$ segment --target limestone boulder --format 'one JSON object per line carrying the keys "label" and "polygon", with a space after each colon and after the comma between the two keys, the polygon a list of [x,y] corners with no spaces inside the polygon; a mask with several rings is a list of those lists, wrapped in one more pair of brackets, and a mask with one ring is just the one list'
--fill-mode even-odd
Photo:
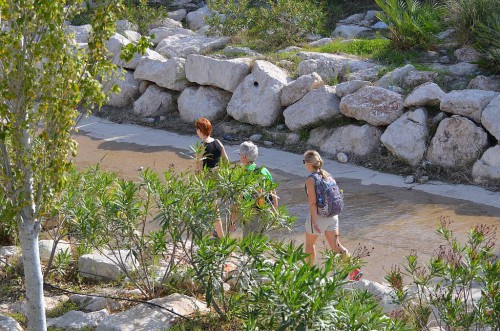
{"label": "limestone boulder", "polygon": [[404,101],[404,107],[427,106],[440,106],[441,100],[446,94],[437,84],[433,83],[426,83],[421,85],[416,88],[408,95]]}
{"label": "limestone boulder", "polygon": [[181,118],[188,123],[194,123],[199,117],[204,117],[212,121],[220,120],[226,116],[226,108],[232,95],[230,92],[209,86],[201,86],[197,87],[190,87],[185,89],[181,94],[178,100],[178,108]]}
{"label": "limestone boulder", "polygon": [[[54,240],[40,240],[39,243],[39,249],[40,257],[41,261],[46,262],[50,259],[50,257],[54,244]],[[71,247],[69,243],[65,241],[59,241],[56,246],[55,249],[54,256],[60,253],[67,253],[71,254]]]}
{"label": "limestone boulder", "polygon": [[167,17],[160,17],[160,18],[153,22],[148,25],[148,30],[154,29],[159,27],[176,28],[182,28],[182,23],[171,18]]}
{"label": "limestone boulder", "polygon": [[429,82],[433,82],[437,79],[438,75],[436,72],[428,71],[410,71],[403,81],[403,87],[408,88],[415,88],[415,87],[423,84]]}
{"label": "limestone boulder", "polygon": [[394,155],[412,166],[416,166],[422,160],[427,149],[427,141],[429,133],[427,122],[427,114],[425,110],[421,108],[419,108],[414,111],[408,112],[404,114],[394,122],[390,124],[380,138],[383,145]]}
{"label": "limestone boulder", "polygon": [[466,166],[476,161],[482,154],[484,150],[488,145],[488,138],[486,132],[480,127],[470,120],[464,117],[455,115],[440,122],[436,132],[430,143],[426,156],[427,160],[439,165],[447,167],[453,167]]}
{"label": "limestone boulder", "polygon": [[123,274],[123,270],[133,271],[134,266],[138,263],[131,251],[125,250],[118,250],[114,251],[105,251],[102,253],[83,254],[78,260],[78,270],[81,276],[87,278],[100,280],[102,279],[115,280]]}
{"label": "limestone boulder", "polygon": [[341,83],[337,85],[336,86],[336,93],[339,98],[342,98],[347,95],[354,93],[364,86],[371,85],[373,84],[369,81],[357,80],[349,80],[349,81]]}
{"label": "limestone boulder", "polygon": [[185,58],[191,54],[202,54],[212,52],[224,48],[229,43],[230,39],[227,37],[210,37],[196,34],[194,35],[175,35],[164,38],[157,46],[155,50],[159,53],[168,58],[177,57],[181,57]]}
{"label": "limestone boulder", "polygon": [[72,33],[74,36],[75,41],[78,43],[88,43],[88,39],[90,34],[92,30],[92,26],[89,24],[85,24],[87,25],[76,26],[70,25],[66,28],[68,33]]}
{"label": "limestone boulder", "polygon": [[257,60],[254,65],[251,74],[246,77],[235,90],[227,108],[227,114],[241,122],[267,127],[276,123],[278,117],[282,115],[282,109],[280,97],[281,91],[284,86],[288,84],[288,77],[282,70],[273,64],[266,61]]}
{"label": "limestone boulder", "polygon": [[411,72],[416,71],[416,69],[413,65],[409,64],[402,67],[394,69],[393,71],[387,73],[378,80],[374,85],[381,87],[387,87],[395,85],[396,86],[402,86],[405,78]]}
{"label": "limestone boulder", "polygon": [[382,133],[381,129],[371,125],[367,124],[362,126],[350,125],[342,127],[336,128],[330,136],[326,138],[325,142],[320,147],[320,151],[327,155],[334,156],[341,152],[347,154],[348,156],[353,155],[364,157],[374,152],[380,145],[380,137]]}
{"label": "limestone boulder", "polygon": [[115,23],[115,31],[118,33],[123,35],[125,31],[129,30],[130,31],[138,31],[138,25],[127,20],[117,20]]}
{"label": "limestone boulder", "polygon": [[486,150],[486,151],[479,160],[474,163],[472,170],[472,175],[474,182],[480,184],[494,180],[500,180],[500,145],[497,145]]}
{"label": "limestone boulder", "polygon": [[18,322],[13,318],[12,317],[0,314],[0,330],[4,331],[22,331],[24,330]]}
{"label": "limestone boulder", "polygon": [[133,43],[136,44],[140,39],[142,37],[141,34],[135,31],[130,30],[126,30],[124,31],[123,32],[123,36],[129,40]]}
{"label": "limestone boulder", "polygon": [[[194,298],[189,297],[185,295],[175,293],[163,298],[154,299],[149,301],[150,302],[168,309],[169,310],[158,308],[160,307],[144,304],[139,304],[129,309],[116,314],[107,316],[97,327],[96,331],[138,331],[161,330],[169,329],[180,316],[188,316],[194,313],[205,313],[209,311],[206,307],[206,304]],[[169,311],[174,311],[176,314]]]}
{"label": "limestone boulder", "polygon": [[217,87],[230,92],[234,92],[237,87],[250,72],[252,59],[246,58],[241,58],[225,60],[222,60],[200,55],[196,55],[192,54],[187,57],[185,66],[186,76],[189,81],[202,85],[209,85]]}
{"label": "limestone boulder", "polygon": [[168,14],[168,17],[179,22],[180,22],[185,18],[187,14],[187,10],[182,8],[174,11],[170,11]]}
{"label": "limestone boulder", "polygon": [[456,90],[448,93],[442,98],[440,108],[442,111],[458,115],[464,116],[473,120],[477,123],[481,123],[481,116],[483,110],[499,93],[491,91],[475,90]]}
{"label": "limestone boulder", "polygon": [[125,71],[123,79],[118,79],[114,82],[120,89],[120,93],[108,93],[108,98],[107,105],[117,107],[124,107],[133,103],[140,95],[139,89],[140,81],[135,79],[133,72]]}
{"label": "limestone boulder", "polygon": [[[121,53],[122,53],[121,49],[132,42],[122,35],[116,33],[107,41],[107,48],[109,52],[108,56],[111,61],[118,66],[123,68],[130,69],[136,69],[136,68],[143,56],[143,54],[139,53],[134,54],[131,60],[127,61],[120,59]],[[144,55],[148,57],[155,57],[156,55],[154,51],[147,48]]]}
{"label": "limestone boulder", "polygon": [[85,311],[89,311],[93,312],[98,311],[105,309],[110,311],[114,311],[122,308],[123,306],[122,302],[114,300],[110,298],[102,297],[97,297],[89,295],[84,295],[76,294],[69,297],[70,302],[75,303],[81,309]]}
{"label": "limestone boulder", "polygon": [[333,38],[353,39],[355,38],[366,35],[367,33],[371,32],[371,29],[369,28],[357,25],[341,25],[336,27],[331,36]]}
{"label": "limestone boulder", "polygon": [[487,131],[491,134],[498,140],[500,140],[500,95],[493,99],[483,111],[481,117],[481,122]]}
{"label": "limestone boulder", "polygon": [[188,84],[185,73],[185,59],[181,58],[176,58],[166,59],[157,53],[156,52],[148,56],[144,56],[139,63],[134,73],[134,78],[140,80],[147,80],[155,83],[159,86],[176,91],[182,91]]}
{"label": "limestone boulder", "polygon": [[205,21],[205,17],[210,16],[211,12],[207,5],[197,10],[189,12],[186,17],[186,20],[190,29],[194,31],[198,30],[208,24]]}
{"label": "limestone boulder", "polygon": [[64,330],[80,330],[86,328],[93,328],[97,327],[104,318],[109,315],[109,312],[105,309],[99,311],[86,313],[84,312],[72,310],[59,317],[55,318],[47,318],[47,327],[57,328]]}
{"label": "limestone boulder", "polygon": [[321,77],[317,73],[313,72],[312,74],[301,76],[287,85],[283,87],[281,94],[281,102],[282,106],[288,106],[298,101],[305,95],[312,90],[319,88],[325,84]]}
{"label": "limestone boulder", "polygon": [[298,131],[305,128],[314,127],[320,125],[322,122],[330,120],[341,115],[339,109],[340,99],[336,96],[334,87],[328,86],[322,86],[307,93],[302,99],[285,109],[284,113],[285,123],[290,130],[294,131]]}
{"label": "limestone boulder", "polygon": [[455,49],[454,55],[458,62],[477,62],[480,58],[480,53],[474,49],[469,47],[464,47],[456,50]]}
{"label": "limestone boulder", "polygon": [[370,124],[377,126],[382,126],[389,125],[403,114],[404,102],[403,97],[399,94],[380,87],[370,86],[363,86],[360,90],[341,99],[340,106],[340,110],[345,116],[365,121]]}
{"label": "limestone boulder", "polygon": [[183,36],[196,35],[194,34],[196,33],[191,30],[180,27],[162,27],[164,26],[160,27],[149,30],[149,35],[154,35],[154,39],[153,37],[152,41],[155,45],[156,44],[160,43],[162,40],[168,37],[178,35],[185,35]]}
{"label": "limestone boulder", "polygon": [[176,96],[172,93],[161,88],[156,85],[152,84],[146,90],[140,97],[133,105],[133,112],[142,117],[154,117],[161,116],[169,114],[177,109]]}
{"label": "limestone boulder", "polygon": [[332,135],[334,130],[333,128],[323,127],[317,127],[319,128],[312,129],[309,133],[309,137],[307,143],[317,149],[326,141],[326,139]]}
{"label": "limestone boulder", "polygon": [[500,92],[500,76],[493,76],[489,77],[481,75],[477,76],[468,83],[467,89],[473,89],[486,90],[491,91]]}

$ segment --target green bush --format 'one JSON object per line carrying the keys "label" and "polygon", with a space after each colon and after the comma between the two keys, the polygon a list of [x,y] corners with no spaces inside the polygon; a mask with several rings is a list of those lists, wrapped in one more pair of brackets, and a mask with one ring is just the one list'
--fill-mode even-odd
{"label": "green bush", "polygon": [[[322,29],[325,18],[320,1],[312,0],[263,0],[259,1],[245,0],[241,1],[231,0],[226,1],[220,0],[209,0],[207,4],[214,15],[206,19],[212,33],[220,35],[234,36],[244,30],[253,41],[259,49],[272,49],[287,45],[297,44],[304,40],[308,33],[317,33]],[[225,15],[223,19],[218,15]]]}
{"label": "green bush", "polygon": [[481,64],[491,69],[495,72],[500,72],[500,0],[448,0],[447,6],[452,26],[458,31],[458,38],[461,43],[467,43],[471,44],[482,53],[483,57]]}
{"label": "green bush", "polygon": [[152,23],[168,16],[168,12],[165,7],[161,6],[151,6],[147,0],[128,0],[124,2],[125,6],[125,10],[123,11],[122,18],[127,20],[138,25],[138,32],[144,35],[149,32],[149,25]]}
{"label": "green bush", "polygon": [[[395,292],[397,302],[402,305],[404,313],[416,329],[426,329],[429,317],[433,317],[438,323],[441,328],[457,330],[482,329],[489,326],[493,330],[497,330],[500,319],[500,262],[494,251],[496,234],[496,227],[479,225],[471,230],[465,245],[460,243],[453,235],[449,227],[449,219],[443,218],[437,232],[446,240],[446,245],[442,245],[427,265],[418,264],[418,257],[415,252],[407,256],[407,262],[402,272],[399,267],[393,268],[386,278]],[[479,290],[481,294],[480,298],[473,296],[473,289]],[[407,277],[411,280],[411,284],[405,285],[403,280]]]}
{"label": "green bush", "polygon": [[428,1],[421,3],[416,0],[375,0],[383,11],[378,13],[379,19],[388,25],[391,35],[391,40],[396,47],[403,50],[415,47],[425,49],[431,49],[435,47],[436,41],[435,33],[439,32],[442,28],[442,24],[444,16],[444,6]]}

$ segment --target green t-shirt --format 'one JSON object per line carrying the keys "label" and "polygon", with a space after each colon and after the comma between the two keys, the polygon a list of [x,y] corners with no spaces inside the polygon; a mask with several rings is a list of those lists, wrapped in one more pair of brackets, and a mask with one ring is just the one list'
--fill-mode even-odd
{"label": "green t-shirt", "polygon": [[[260,173],[266,177],[266,179],[272,182],[273,180],[271,173],[265,167],[261,167],[260,169]],[[255,171],[256,167],[257,167],[255,163],[252,163],[246,167],[246,169],[251,171]]]}

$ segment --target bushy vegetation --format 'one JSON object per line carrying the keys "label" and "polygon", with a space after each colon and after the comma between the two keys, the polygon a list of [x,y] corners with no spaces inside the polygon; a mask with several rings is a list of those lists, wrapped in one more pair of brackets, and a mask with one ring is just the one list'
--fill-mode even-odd
{"label": "bushy vegetation", "polygon": [[436,43],[436,39],[435,34],[441,30],[445,11],[443,6],[437,3],[428,1],[422,2],[415,0],[375,0],[383,12],[379,12],[378,16],[380,20],[388,25],[391,35],[391,39],[394,45],[400,49],[408,49],[417,46],[424,49],[432,49]]}
{"label": "bushy vegetation", "polygon": [[206,3],[214,15],[206,19],[212,34],[232,36],[243,31],[259,49],[266,49],[297,44],[305,39],[308,33],[318,33],[324,25],[324,17],[321,2],[313,0],[294,1],[282,0],[265,0],[259,1],[245,0],[241,1],[231,0],[211,0]]}

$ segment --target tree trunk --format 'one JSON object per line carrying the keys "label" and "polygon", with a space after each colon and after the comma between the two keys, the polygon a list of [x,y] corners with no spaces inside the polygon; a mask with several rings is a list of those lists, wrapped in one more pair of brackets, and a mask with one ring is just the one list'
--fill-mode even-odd
{"label": "tree trunk", "polygon": [[33,331],[46,331],[46,327],[45,306],[43,290],[43,277],[42,273],[39,253],[38,238],[40,230],[40,223],[30,216],[32,213],[28,212],[29,207],[24,207],[22,214],[22,219],[19,223],[19,237],[22,251],[26,290],[27,310],[28,330]]}

